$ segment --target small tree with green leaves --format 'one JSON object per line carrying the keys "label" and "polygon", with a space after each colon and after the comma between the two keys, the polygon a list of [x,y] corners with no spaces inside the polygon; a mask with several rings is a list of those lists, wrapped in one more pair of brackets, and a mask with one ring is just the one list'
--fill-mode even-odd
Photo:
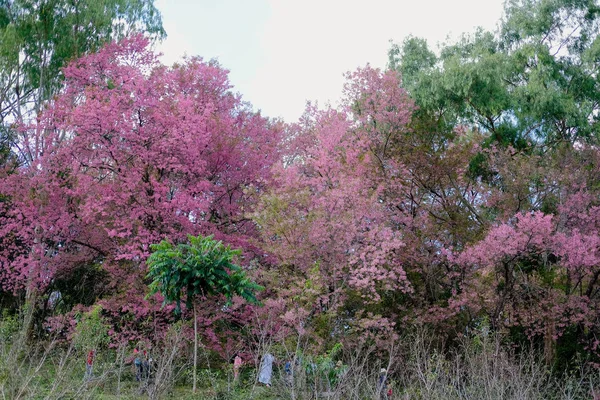
{"label": "small tree with green leaves", "polygon": [[234,296],[239,296],[251,303],[258,303],[255,293],[263,288],[249,279],[241,267],[233,263],[234,259],[241,254],[240,250],[232,249],[221,242],[214,240],[212,235],[205,237],[188,235],[188,242],[175,245],[167,240],[151,246],[152,253],[147,261],[149,272],[147,277],[152,280],[150,284],[150,295],[160,292],[163,296],[165,303],[176,303],[176,312],[179,313],[181,300],[185,299],[187,307],[193,309],[194,327],[194,348],[193,391],[196,391],[198,333],[197,325],[196,304],[196,298],[212,295],[224,295],[229,302]]}
{"label": "small tree with green leaves", "polygon": [[80,351],[85,355],[86,351],[92,350],[96,351],[97,349],[108,345],[110,341],[110,338],[108,334],[109,326],[102,316],[102,307],[96,304],[92,309],[85,313],[80,313],[76,315],[77,320],[78,320],[73,337],[73,344],[76,350]]}

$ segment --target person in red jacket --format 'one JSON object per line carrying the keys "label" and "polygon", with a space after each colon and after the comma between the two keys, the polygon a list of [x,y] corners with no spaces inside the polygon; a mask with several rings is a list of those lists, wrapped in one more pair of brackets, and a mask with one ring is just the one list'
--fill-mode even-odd
{"label": "person in red jacket", "polygon": [[95,350],[91,349],[88,353],[87,355],[86,364],[86,370],[84,378],[87,382],[87,380],[91,380],[93,375],[93,365],[95,357]]}
{"label": "person in red jacket", "polygon": [[387,394],[387,400],[391,400],[393,395],[393,391],[391,382],[388,382],[387,387],[387,391],[386,396]]}

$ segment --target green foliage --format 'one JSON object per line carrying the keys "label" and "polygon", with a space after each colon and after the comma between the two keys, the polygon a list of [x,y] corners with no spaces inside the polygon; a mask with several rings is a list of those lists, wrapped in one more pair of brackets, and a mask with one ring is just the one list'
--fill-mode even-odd
{"label": "green foliage", "polygon": [[249,279],[241,267],[233,263],[234,258],[241,255],[241,251],[232,249],[221,242],[214,240],[212,236],[205,237],[188,235],[188,242],[175,245],[166,240],[151,246],[152,252],[147,261],[149,271],[146,277],[152,280],[150,287],[151,294],[159,292],[164,296],[166,302],[175,302],[179,311],[181,299],[185,296],[188,307],[196,297],[220,294],[224,295],[228,300],[237,295],[252,303],[258,303],[255,292],[264,289]]}
{"label": "green foliage", "polygon": [[[22,79],[19,86],[12,88],[24,95],[33,89],[42,88],[46,95],[50,95],[60,82],[60,68],[70,61],[88,52],[97,50],[104,43],[124,36],[134,30],[141,30],[158,37],[164,36],[160,14],[153,4],[154,0],[82,0],[75,2],[64,0],[1,0],[0,5],[0,33],[3,39],[0,43],[0,63],[5,69],[5,74],[18,68]],[[19,58],[19,51],[24,53]]]}
{"label": "green foliage", "polygon": [[533,143],[548,145],[564,140],[582,140],[597,141],[599,132],[598,107],[600,96],[598,89],[597,62],[600,46],[598,38],[600,9],[593,0],[514,0],[507,2],[505,17],[497,34],[480,30],[456,43],[443,45],[437,58],[423,39],[409,37],[400,45],[393,45],[389,52],[389,65],[403,74],[404,84],[420,107],[419,115],[425,115],[441,122],[442,129],[453,129],[459,124],[466,124],[489,134],[490,142],[522,149]]}
{"label": "green foliage", "polygon": [[14,337],[14,335],[18,334],[21,327],[21,322],[18,315],[13,315],[9,314],[6,308],[2,313],[0,320],[0,342],[10,342]]}
{"label": "green foliage", "polygon": [[104,320],[101,314],[102,312],[102,306],[96,305],[88,313],[80,313],[74,317],[78,320],[73,337],[73,343],[75,348],[82,351],[93,350],[107,346],[110,340],[108,334],[109,326]]}

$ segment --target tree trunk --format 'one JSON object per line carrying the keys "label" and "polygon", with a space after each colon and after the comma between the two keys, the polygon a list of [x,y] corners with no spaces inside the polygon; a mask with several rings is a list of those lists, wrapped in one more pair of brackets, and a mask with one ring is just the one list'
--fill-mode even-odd
{"label": "tree trunk", "polygon": [[555,321],[549,321],[546,326],[544,337],[544,355],[545,361],[548,366],[552,365],[554,361],[556,350],[556,339],[555,341],[556,330]]}
{"label": "tree trunk", "polygon": [[196,310],[196,306],[195,302],[193,306],[194,322],[194,355],[193,376],[193,393],[196,393],[196,388],[197,368],[197,356],[198,340],[197,319]]}

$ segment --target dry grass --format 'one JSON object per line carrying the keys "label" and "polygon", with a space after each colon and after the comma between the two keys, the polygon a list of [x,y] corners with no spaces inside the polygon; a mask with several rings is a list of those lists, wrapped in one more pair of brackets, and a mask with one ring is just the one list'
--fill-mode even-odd
{"label": "dry grass", "polygon": [[[390,383],[393,391],[392,399],[452,400],[457,399],[509,400],[564,399],[600,399],[600,374],[594,370],[581,370],[558,376],[552,373],[535,353],[522,352],[518,354],[502,344],[500,337],[482,333],[465,340],[451,351],[441,352],[425,332],[418,332],[391,345],[383,351],[365,345],[349,349],[337,347],[325,354],[311,354],[307,339],[301,335],[278,341],[268,336],[258,337],[255,345],[256,361],[266,352],[274,353],[277,359],[272,388],[266,388],[256,383],[256,370],[250,366],[245,367],[242,380],[234,385],[231,368],[201,370],[201,390],[196,396],[192,395],[188,377],[190,365],[185,356],[187,343],[180,325],[174,325],[162,344],[154,346],[154,369],[151,379],[142,383],[135,382],[128,356],[131,350],[124,346],[99,352],[94,368],[94,378],[84,382],[85,356],[76,346],[59,346],[50,338],[42,343],[30,344],[26,339],[32,313],[24,312],[20,318],[5,318],[0,321],[0,399],[158,399],[169,398],[192,399],[280,399],[303,400],[316,399],[339,400],[386,399],[386,390],[379,384],[381,367],[386,369],[386,381]],[[286,373],[285,364],[288,360],[291,367]]]}

